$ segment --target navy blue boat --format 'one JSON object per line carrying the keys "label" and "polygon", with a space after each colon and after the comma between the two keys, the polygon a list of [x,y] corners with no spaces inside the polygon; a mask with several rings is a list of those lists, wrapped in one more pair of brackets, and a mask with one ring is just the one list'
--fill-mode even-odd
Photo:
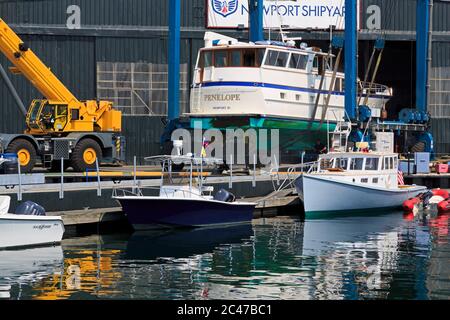
{"label": "navy blue boat", "polygon": [[[169,179],[172,183],[168,185],[161,185],[159,196],[146,196],[138,187],[130,196],[125,193],[119,197],[116,192],[113,198],[119,201],[125,214],[135,230],[146,230],[164,227],[198,227],[228,225],[247,223],[251,222],[256,203],[246,202],[238,202],[233,194],[223,189],[219,190],[214,196],[211,197],[212,187],[193,186],[192,173],[192,168],[188,185],[181,185],[173,184],[174,178]],[[165,162],[169,162],[169,168],[175,156],[156,157],[163,162],[163,172],[165,167]],[[184,159],[192,164],[198,159],[189,157]],[[203,194],[205,191],[211,193],[208,195]],[[173,174],[170,169],[168,175]],[[205,161],[204,158],[199,161]]]}
{"label": "navy blue boat", "polygon": [[185,198],[167,198],[140,196],[136,197],[130,196],[128,197],[115,197],[120,203],[129,221],[136,230],[141,230],[150,229],[163,226],[180,227],[198,227],[214,225],[222,225],[243,223],[247,223],[251,221],[253,217],[253,212],[255,207],[255,203],[224,202],[216,200]]}

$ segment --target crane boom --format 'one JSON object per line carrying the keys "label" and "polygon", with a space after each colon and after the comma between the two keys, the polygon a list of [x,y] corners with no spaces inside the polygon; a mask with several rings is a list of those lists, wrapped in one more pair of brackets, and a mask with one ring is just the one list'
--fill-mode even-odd
{"label": "crane boom", "polygon": [[34,53],[31,49],[30,50],[11,28],[0,18],[0,49],[11,62],[39,91],[46,99],[65,103],[78,102],[77,98],[69,90]]}

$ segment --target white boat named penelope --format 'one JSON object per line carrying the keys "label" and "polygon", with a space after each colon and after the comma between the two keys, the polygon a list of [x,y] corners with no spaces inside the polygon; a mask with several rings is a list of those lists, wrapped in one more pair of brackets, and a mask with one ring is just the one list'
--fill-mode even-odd
{"label": "white boat named penelope", "polygon": [[56,216],[34,215],[32,211],[27,214],[12,214],[8,213],[10,202],[10,196],[0,196],[0,248],[23,247],[49,244],[53,244],[61,242],[64,232],[64,226],[61,216]]}
{"label": "white boat named penelope", "polygon": [[426,186],[406,185],[398,185],[398,155],[394,153],[380,152],[332,152],[320,156],[316,164],[310,172],[304,174],[295,180],[295,184],[298,194],[304,205],[306,217],[319,217],[325,215],[359,211],[364,212],[381,209],[389,209],[400,208],[405,200],[427,190]]}

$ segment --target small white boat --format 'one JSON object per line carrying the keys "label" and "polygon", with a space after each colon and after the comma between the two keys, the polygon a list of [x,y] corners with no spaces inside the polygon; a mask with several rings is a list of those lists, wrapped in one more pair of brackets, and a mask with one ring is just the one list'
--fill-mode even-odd
{"label": "small white boat", "polygon": [[10,202],[10,196],[0,196],[0,248],[22,247],[49,244],[59,243],[62,239],[65,230],[61,216],[45,216],[45,212],[38,210],[29,202],[24,202],[26,214],[12,214],[8,213]]}
{"label": "small white boat", "polygon": [[401,208],[404,201],[428,189],[424,186],[408,185],[398,185],[398,155],[394,153],[382,152],[332,152],[320,156],[314,169],[295,179],[295,185],[300,198],[304,202],[305,213],[307,217],[356,211],[363,212],[382,209],[392,209]]}

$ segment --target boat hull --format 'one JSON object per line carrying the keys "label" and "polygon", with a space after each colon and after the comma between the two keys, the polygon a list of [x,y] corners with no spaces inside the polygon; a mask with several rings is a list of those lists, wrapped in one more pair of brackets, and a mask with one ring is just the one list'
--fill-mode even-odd
{"label": "boat hull", "polygon": [[389,189],[385,189],[377,187],[370,187],[359,184],[354,184],[328,180],[322,177],[317,177],[306,174],[299,177],[295,180],[295,184],[298,194],[304,205],[306,217],[320,217],[320,216],[346,213],[365,212],[401,208],[404,201],[415,196],[419,193],[428,190],[423,186],[412,186],[408,188]]}
{"label": "boat hull", "polygon": [[62,239],[64,232],[64,225],[61,218],[45,216],[26,216],[10,214],[0,215],[0,248],[23,247],[59,243]]}
{"label": "boat hull", "polygon": [[[249,129],[254,131],[259,138],[257,140],[257,149],[259,154],[270,154],[271,144],[276,142],[279,153],[281,163],[289,163],[296,164],[301,161],[300,151],[307,151],[305,162],[313,161],[318,157],[314,154],[314,148],[319,138],[323,142],[327,141],[328,133],[334,130],[336,126],[335,122],[325,122],[321,124],[317,121],[310,122],[306,119],[266,117],[262,117],[257,115],[244,115],[204,116],[188,115],[184,114],[178,127],[191,131],[192,141],[191,150],[195,150],[196,147],[201,146],[203,135],[195,136],[194,129],[200,127],[204,130],[219,130],[226,138],[229,130],[241,129],[248,133]],[[223,143],[224,148],[223,153],[227,153],[226,147],[227,143]],[[261,145],[262,140],[267,142]]]}
{"label": "boat hull", "polygon": [[117,197],[129,221],[133,226],[135,230],[146,230],[164,227],[199,227],[217,225],[227,225],[245,223],[251,222],[253,215],[255,204],[239,203],[231,203],[198,199],[185,199],[150,197]]}

